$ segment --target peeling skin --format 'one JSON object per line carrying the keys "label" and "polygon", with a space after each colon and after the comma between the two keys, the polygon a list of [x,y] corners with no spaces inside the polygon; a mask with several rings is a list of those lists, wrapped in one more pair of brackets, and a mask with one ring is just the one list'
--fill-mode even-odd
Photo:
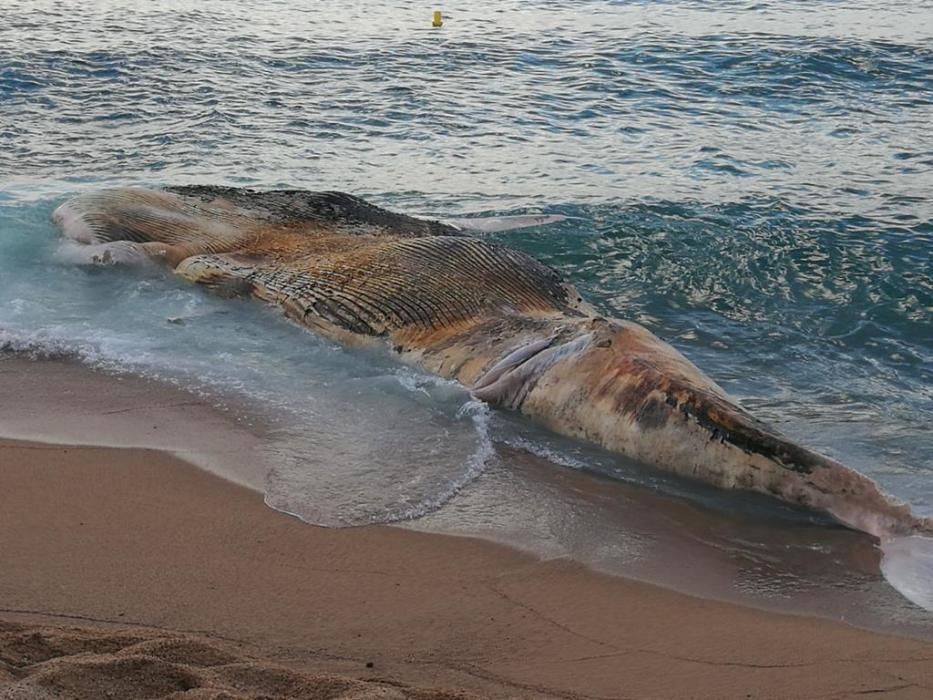
{"label": "peeling skin", "polygon": [[481,400],[522,413],[564,435],[585,440],[664,470],[723,487],[755,491],[832,515],[844,524],[882,538],[914,532],[933,534],[931,519],[914,518],[906,505],[894,503],[868,478],[835,461],[800,446],[749,414],[682,354],[636,323],[601,317],[557,272],[525,254],[490,241],[471,238],[452,226],[395,214],[346,194],[293,191],[265,192],[219,187],[178,187],[165,190],[126,188],[82,195],[60,206],[52,216],[68,238],[92,246],[130,246],[189,280],[225,295],[251,295],[282,308],[289,318],[328,338],[349,346],[387,346],[403,361],[465,384]]}
{"label": "peeling skin", "polygon": [[473,385],[474,393],[496,384],[498,380],[505,375],[512,374],[517,367],[527,364],[532,358],[554,344],[556,338],[551,338],[536,341],[521,346],[497,363],[480,377]]}
{"label": "peeling skin", "polygon": [[[472,386],[474,395],[487,402],[513,410],[520,410],[528,396],[548,370],[565,359],[581,352],[592,342],[592,334],[583,334],[565,343],[555,344],[552,339],[538,342],[514,352],[504,362],[509,363],[502,368],[501,362]],[[490,381],[489,374],[495,374],[495,378]]]}

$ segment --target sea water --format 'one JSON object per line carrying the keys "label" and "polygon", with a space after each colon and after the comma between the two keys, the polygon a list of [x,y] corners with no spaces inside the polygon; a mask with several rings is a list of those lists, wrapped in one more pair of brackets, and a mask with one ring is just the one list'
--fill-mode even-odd
{"label": "sea water", "polygon": [[728,494],[672,479],[479,404],[460,386],[399,365],[381,353],[348,351],[299,329],[257,303],[216,299],[161,272],[76,266],[48,217],[69,194],[109,185],[191,183],[346,190],[402,212],[440,218],[535,213],[567,215],[559,225],[489,235],[560,269],[603,313],[640,322],[679,348],[749,409],[787,434],[868,474],[920,513],[933,514],[933,17],[930,2],[626,2],[506,0],[446,3],[444,28],[431,29],[431,7],[412,2],[149,2],[59,3],[23,0],[0,5],[0,348],[25,355],[76,358],[102,371],[154,377],[264,414],[267,503],[316,524],[341,527],[393,521],[423,529],[481,536],[694,592],[879,625],[889,620],[930,630],[930,619],[901,600],[881,579],[872,541],[762,498]]}

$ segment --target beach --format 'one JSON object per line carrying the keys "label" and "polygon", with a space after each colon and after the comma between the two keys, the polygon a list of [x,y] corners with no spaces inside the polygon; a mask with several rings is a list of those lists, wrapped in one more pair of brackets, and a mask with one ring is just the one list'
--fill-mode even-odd
{"label": "beach", "polygon": [[[350,679],[335,686],[356,697],[446,697],[459,691],[484,697],[655,698],[928,698],[933,688],[933,643],[863,631],[841,623],[767,612],[689,596],[592,571],[568,559],[541,560],[509,548],[470,538],[414,532],[390,526],[331,529],[314,527],[265,506],[260,492],[203,470],[162,450],[2,439],[0,455],[0,697],[43,697],[37,689],[67,688],[77,697],[164,697],[180,688],[148,683],[142,668],[159,669],[157,677],[182,675],[190,688],[175,697],[217,697],[238,687],[245,697],[344,697],[326,685],[335,677]],[[81,398],[84,408],[69,413],[81,425],[102,424],[117,385],[124,441],[145,425],[156,434],[180,419],[205,442],[202,451],[235,438],[216,410],[175,388],[130,378],[121,381],[69,363],[8,359],[0,364],[0,386],[6,407],[18,397],[35,407],[45,392]],[[111,444],[116,437],[101,427],[81,442]],[[23,640],[62,656],[49,662],[49,651],[22,654]],[[66,397],[47,409],[50,417],[68,407]],[[245,667],[251,671],[237,676],[229,669]]]}
{"label": "beach", "polygon": [[[933,518],[933,232],[932,27],[928,3],[759,1],[750,4],[471,0],[435,8],[404,2],[46,3],[6,3],[0,25],[0,625],[0,700],[131,698],[874,698],[933,698],[932,541],[903,539],[905,515],[886,529],[857,507],[862,489],[812,478],[810,450],[865,476],[920,518]],[[549,381],[524,381],[519,412],[495,407],[506,395],[489,387],[560,356],[568,326],[525,338],[521,323],[587,305],[602,318],[632,322],[667,342],[740,409],[737,431],[663,383],[638,382],[637,398],[589,403],[607,429],[553,419],[583,401],[574,391],[533,406]],[[436,340],[469,318],[484,321],[458,365],[507,372],[485,388],[393,340],[392,327]],[[423,223],[371,250],[411,251],[371,267],[359,244],[384,217],[348,195],[398,214],[454,225],[471,236],[413,237]],[[240,208],[209,205],[197,192],[254,201],[280,242],[239,251],[223,242]],[[126,187],[188,191],[185,209],[93,205],[79,222],[69,202],[125,202]],[[356,263],[315,271],[306,235],[332,225],[355,236],[338,243]],[[617,391],[656,361],[650,352],[640,361],[560,377]],[[175,270],[110,264],[141,251],[209,256]],[[749,471],[765,443],[779,469],[763,481]],[[229,296],[266,286],[272,306]],[[624,337],[592,338],[614,358]]]}

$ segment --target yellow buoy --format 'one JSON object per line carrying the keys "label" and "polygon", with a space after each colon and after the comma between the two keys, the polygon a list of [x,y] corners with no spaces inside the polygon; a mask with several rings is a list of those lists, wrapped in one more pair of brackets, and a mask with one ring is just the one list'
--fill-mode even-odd
{"label": "yellow buoy", "polygon": [[442,12],[439,10],[434,10],[432,18],[432,26],[436,28],[442,27],[443,23]]}

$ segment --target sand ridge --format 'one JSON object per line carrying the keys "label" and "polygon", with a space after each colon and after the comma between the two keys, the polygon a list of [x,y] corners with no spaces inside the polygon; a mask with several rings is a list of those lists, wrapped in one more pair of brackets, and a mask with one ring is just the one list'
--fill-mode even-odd
{"label": "sand ridge", "polygon": [[339,675],[302,673],[225,648],[222,643],[195,635],[127,628],[107,631],[85,628],[22,624],[0,620],[0,700],[135,698],[141,700],[241,700],[286,698],[300,700],[465,700],[477,697],[460,691],[419,689],[379,680],[359,680]]}

